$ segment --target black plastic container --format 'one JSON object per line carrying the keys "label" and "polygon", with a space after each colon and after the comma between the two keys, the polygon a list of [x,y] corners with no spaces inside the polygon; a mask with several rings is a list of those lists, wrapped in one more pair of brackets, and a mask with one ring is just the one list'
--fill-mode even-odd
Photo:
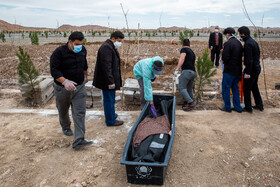
{"label": "black plastic container", "polygon": [[131,150],[132,138],[135,131],[142,120],[149,114],[150,106],[148,102],[146,104],[136,122],[130,131],[127,140],[124,150],[122,158],[120,163],[126,166],[127,178],[127,182],[134,184],[140,184],[159,185],[163,185],[166,172],[169,161],[171,154],[172,147],[175,135],[175,115],[176,97],[171,95],[153,95],[153,100],[156,107],[161,100],[173,100],[172,106],[172,110],[169,114],[169,118],[171,126],[172,134],[169,141],[167,149],[165,153],[164,162],[159,163],[157,162],[139,162],[129,161],[129,155]]}

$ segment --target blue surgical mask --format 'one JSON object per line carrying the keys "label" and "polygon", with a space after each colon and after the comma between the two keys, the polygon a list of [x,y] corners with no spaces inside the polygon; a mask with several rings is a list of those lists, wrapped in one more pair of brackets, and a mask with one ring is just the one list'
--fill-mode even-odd
{"label": "blue surgical mask", "polygon": [[79,46],[74,46],[73,52],[76,53],[82,52],[81,51],[82,49],[82,45],[77,45]]}

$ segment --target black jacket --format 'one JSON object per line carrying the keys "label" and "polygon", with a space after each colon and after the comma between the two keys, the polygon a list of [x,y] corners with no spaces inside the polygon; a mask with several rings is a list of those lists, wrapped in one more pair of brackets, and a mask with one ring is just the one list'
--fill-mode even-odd
{"label": "black jacket", "polygon": [[93,84],[96,87],[103,90],[109,90],[108,86],[112,84],[115,84],[115,90],[119,90],[122,85],[121,73],[120,68],[120,57],[118,52],[115,48],[113,42],[109,39],[108,38],[101,46],[98,51],[97,58],[94,75]]}
{"label": "black jacket", "polygon": [[242,45],[239,40],[238,41],[235,37],[231,37],[227,42],[225,42],[222,54],[222,58],[224,65],[224,73],[227,73],[234,76],[241,76],[242,74],[242,54],[243,50]]}
{"label": "black jacket", "polygon": [[67,44],[59,47],[54,51],[50,58],[50,70],[51,74],[54,79],[55,83],[56,83],[61,86],[63,85],[59,82],[55,80],[60,77],[65,77],[65,78],[75,82],[79,85],[81,85],[84,81],[84,71],[87,71],[88,68],[86,56],[87,54],[86,48],[84,46],[82,47],[82,51],[78,53],[75,53],[68,48],[68,42]]}
{"label": "black jacket", "polygon": [[[215,36],[215,32],[214,32],[210,34],[209,39],[209,47],[210,49],[212,45],[214,49],[216,45]],[[219,33],[219,42],[218,49],[221,50],[223,46],[223,37],[221,33]]]}
{"label": "black jacket", "polygon": [[244,42],[245,42],[244,47],[244,63],[245,67],[244,72],[245,73],[249,75],[253,75],[257,73],[259,71],[260,65],[260,51],[258,43],[253,39],[249,36],[245,36],[247,37],[243,38]]}

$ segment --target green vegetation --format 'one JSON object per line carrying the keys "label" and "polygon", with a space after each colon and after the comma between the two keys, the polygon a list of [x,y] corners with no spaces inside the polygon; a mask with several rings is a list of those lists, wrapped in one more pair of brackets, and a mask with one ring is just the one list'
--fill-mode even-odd
{"label": "green vegetation", "polygon": [[38,34],[37,32],[31,32],[30,34],[31,44],[34,45],[39,45],[39,41]]}
{"label": "green vegetation", "polygon": [[19,47],[19,52],[16,54],[19,59],[19,63],[17,68],[18,76],[18,80],[20,84],[27,84],[28,88],[26,92],[28,95],[27,99],[31,101],[32,105],[36,105],[36,93],[35,86],[36,86],[40,83],[37,81],[36,80],[40,73],[39,74],[39,70],[36,69],[28,53],[23,51],[22,47]]}
{"label": "green vegetation", "polygon": [[196,62],[196,67],[197,75],[195,83],[196,86],[195,95],[197,102],[200,102],[203,96],[203,89],[205,85],[210,83],[211,81],[211,77],[213,77],[217,73],[216,69],[211,69],[213,68],[213,64],[211,60],[209,58],[209,50],[210,49],[206,48],[203,53],[202,57],[198,57],[197,64]]}

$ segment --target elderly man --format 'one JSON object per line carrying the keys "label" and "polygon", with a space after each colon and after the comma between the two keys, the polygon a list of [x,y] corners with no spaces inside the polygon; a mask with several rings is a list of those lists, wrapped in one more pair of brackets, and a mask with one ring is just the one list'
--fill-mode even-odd
{"label": "elderly man", "polygon": [[219,58],[220,52],[223,46],[223,39],[222,35],[219,31],[219,26],[216,26],[214,32],[210,34],[209,41],[209,49],[211,52],[211,61],[212,61],[214,65],[214,61],[215,62],[215,66],[218,67],[219,67]]}

